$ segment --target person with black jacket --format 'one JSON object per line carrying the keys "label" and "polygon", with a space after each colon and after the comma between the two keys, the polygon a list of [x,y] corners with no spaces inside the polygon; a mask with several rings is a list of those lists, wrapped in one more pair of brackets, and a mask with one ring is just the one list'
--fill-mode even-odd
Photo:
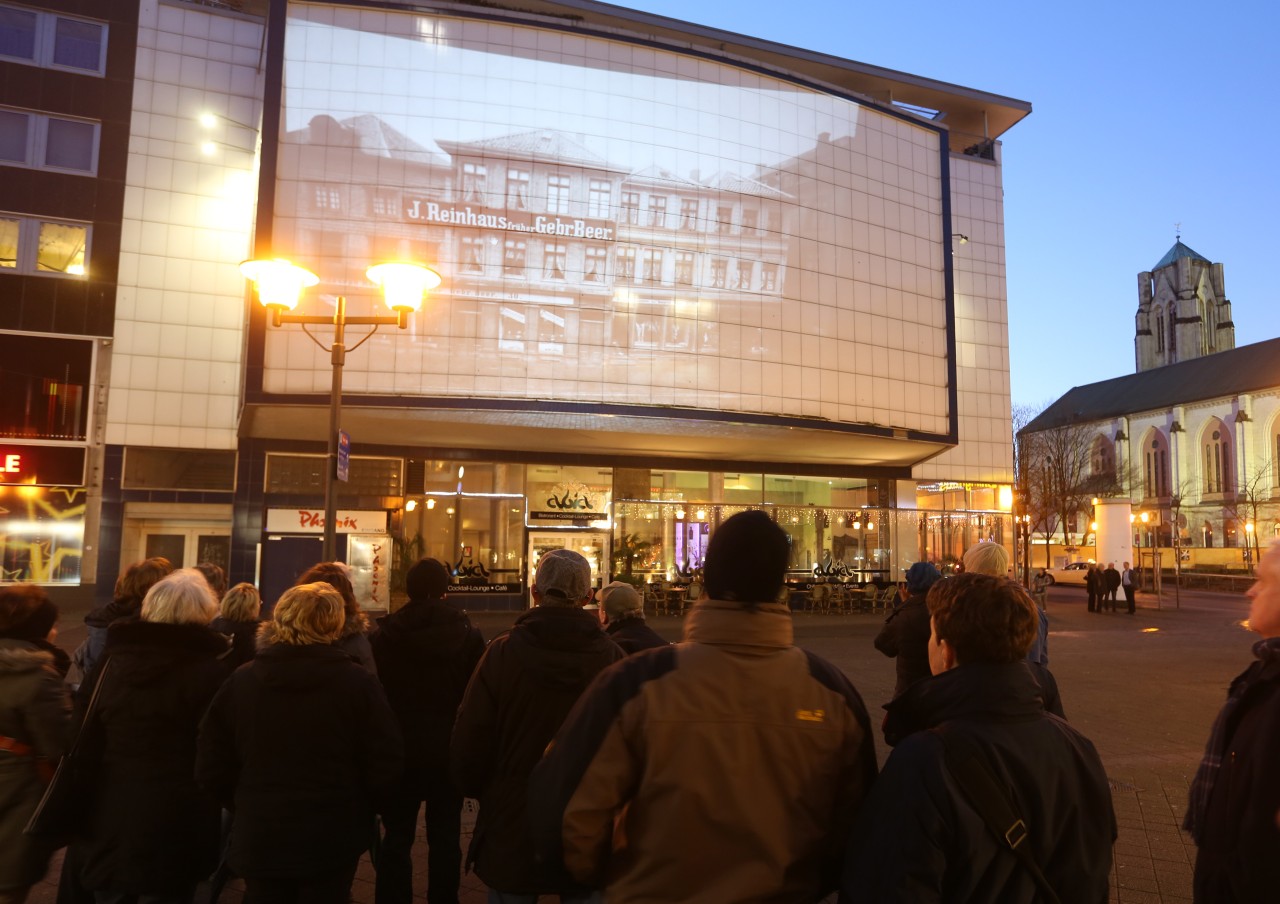
{"label": "person with black jacket", "polygon": [[896,605],[874,641],[875,648],[885,655],[896,659],[896,680],[894,696],[899,696],[915,682],[930,675],[927,651],[929,635],[929,616],[924,597],[931,587],[943,578],[937,568],[930,562],[916,562],[907,570],[906,578],[908,597]]}
{"label": "person with black jacket", "polygon": [[647,649],[666,646],[668,642],[646,624],[642,598],[634,587],[624,581],[614,581],[598,590],[595,595],[606,634],[628,655]]}
{"label": "person with black jacket", "polygon": [[526,803],[528,777],[576,701],[596,675],[625,654],[605,636],[595,615],[582,609],[592,598],[590,565],[581,554],[564,548],[545,552],[538,563],[533,584],[535,607],[518,618],[511,630],[492,640],[470,681],[458,713],[451,744],[451,766],[461,792],[479,800],[480,810],[466,862],[491,889],[490,902],[530,904],[541,894],[560,894],[562,902],[591,901],[591,891],[576,884],[560,864],[541,863],[535,855]]}
{"label": "person with black jacket", "polygon": [[460,845],[462,797],[449,772],[449,747],[457,710],[468,682],[484,651],[484,639],[465,613],[445,600],[451,576],[448,567],[433,558],[422,558],[406,574],[407,605],[380,619],[370,640],[378,674],[405,740],[406,768],[404,779],[392,794],[381,816],[384,832],[378,858],[375,897],[376,904],[409,904],[413,897],[413,870],[411,858],[419,809],[425,804],[425,824],[428,847],[427,901],[431,904],[458,904],[461,861]]}
{"label": "person with black jacket", "polygon": [[1020,584],[1004,578],[968,573],[935,584],[926,598],[932,620],[928,654],[934,676],[917,683],[887,706],[886,733],[902,735],[860,813],[849,843],[840,898],[841,904],[959,901],[1042,901],[1034,873],[983,818],[980,787],[956,776],[957,751],[970,751],[1026,826],[1023,846],[1063,902],[1094,904],[1106,903],[1116,825],[1107,777],[1093,744],[1061,719],[1046,712],[1035,665],[1024,660],[1036,632],[1035,604]]}
{"label": "person with black jacket", "polygon": [[197,786],[193,776],[198,724],[207,706],[233,667],[228,639],[208,628],[218,608],[204,576],[194,569],[181,569],[155,582],[143,600],[139,619],[122,619],[109,626],[102,657],[80,690],[86,704],[101,681],[95,712],[82,728],[94,742],[80,745],[86,767],[96,778],[82,839],[72,845],[84,888],[92,889],[99,904],[129,901],[143,895],[156,902],[189,902],[198,882],[210,874],[217,862],[221,817],[217,802]]}
{"label": "person with black jacket", "polygon": [[73,662],[80,671],[81,683],[96,667],[105,645],[109,626],[117,621],[125,619],[137,620],[145,595],[155,583],[172,572],[173,568],[168,559],[161,557],[153,557],[131,564],[118,578],[114,586],[112,601],[107,605],[93,609],[84,618],[87,628],[87,637],[73,654]]}
{"label": "person with black jacket", "polygon": [[197,781],[234,814],[227,854],[228,867],[245,879],[247,898],[257,904],[305,901],[311,904],[346,904],[359,859],[369,846],[374,815],[403,772],[403,746],[395,719],[378,680],[335,644],[346,622],[342,595],[324,581],[290,587],[275,605],[272,621],[261,628],[258,656],[233,674],[211,703],[201,725],[194,773]]}
{"label": "person with black jacket", "polygon": [[256,652],[257,634],[260,626],[261,598],[257,589],[252,583],[242,582],[227,590],[221,599],[218,616],[211,624],[212,630],[232,638],[233,655],[237,665],[247,662],[253,658]]}

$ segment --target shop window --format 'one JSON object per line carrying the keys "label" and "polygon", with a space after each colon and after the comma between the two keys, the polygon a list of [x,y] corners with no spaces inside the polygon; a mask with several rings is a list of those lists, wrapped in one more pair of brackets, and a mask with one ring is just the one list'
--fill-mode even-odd
{"label": "shop window", "polygon": [[526,317],[524,312],[507,307],[502,307],[500,311],[499,326],[499,348],[504,351],[523,352],[526,329]]}
{"label": "shop window", "polygon": [[404,513],[401,526],[404,546],[416,549],[414,553],[434,558],[445,563],[454,574],[456,583],[465,587],[472,585],[519,584],[523,569],[524,499],[521,495],[499,496],[462,495],[442,496],[428,495],[410,511]]}
{"label": "shop window", "polygon": [[125,450],[122,486],[127,489],[218,491],[233,492],[235,488],[236,451],[167,449],[143,447],[129,447]]}
{"label": "shop window", "polygon": [[74,585],[80,583],[87,492],[82,488],[22,486],[6,489],[3,510],[0,514],[0,563],[4,580],[25,583]]}
{"label": "shop window", "polygon": [[48,337],[16,333],[0,333],[0,383],[5,389],[0,395],[0,435],[33,439],[72,441],[83,441],[87,438],[93,367],[93,343],[88,340]]}
{"label": "shop window", "polygon": [[424,491],[429,494],[485,493],[520,494],[524,492],[525,466],[521,464],[443,460],[435,459],[424,462]]}
{"label": "shop window", "polygon": [[105,24],[55,14],[4,5],[0,7],[0,58],[26,63],[46,68],[65,69],[86,74],[102,75],[105,69],[105,53],[108,30]]}
{"label": "shop window", "polygon": [[566,322],[565,317],[553,310],[544,309],[539,311],[538,324],[538,332],[539,350],[543,352],[561,352],[566,338]]}

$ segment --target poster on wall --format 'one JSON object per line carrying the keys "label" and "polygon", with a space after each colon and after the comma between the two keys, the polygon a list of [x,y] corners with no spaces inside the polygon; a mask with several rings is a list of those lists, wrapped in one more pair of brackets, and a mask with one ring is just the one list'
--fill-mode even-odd
{"label": "poster on wall", "polygon": [[390,608],[389,573],[393,555],[391,537],[384,534],[350,534],[347,539],[347,562],[354,591],[361,607],[367,609],[386,610]]}

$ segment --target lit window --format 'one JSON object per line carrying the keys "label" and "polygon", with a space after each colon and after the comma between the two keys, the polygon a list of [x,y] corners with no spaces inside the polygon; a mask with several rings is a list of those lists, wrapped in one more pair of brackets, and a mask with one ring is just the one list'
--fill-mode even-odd
{"label": "lit window", "polygon": [[398,196],[393,192],[385,192],[379,191],[374,194],[372,205],[373,215],[391,217],[397,215],[399,210]]}
{"label": "lit window", "polygon": [[607,248],[594,245],[586,247],[584,281],[595,283],[604,282],[606,273],[607,261]]}
{"label": "lit window", "polygon": [[46,68],[56,68],[97,75],[104,73],[107,26],[101,23],[56,14],[0,5],[0,58],[22,62]]}
{"label": "lit window", "polygon": [[341,195],[338,189],[334,187],[320,185],[315,187],[315,205],[317,209],[322,209],[341,210]]}
{"label": "lit window", "polygon": [[6,108],[0,110],[0,163],[93,175],[96,171],[99,129],[99,124],[91,121],[70,119],[29,111]]}
{"label": "lit window", "polygon": [[82,278],[87,274],[88,250],[91,231],[87,224],[44,220],[9,215],[0,217],[0,269],[19,273],[76,278]]}
{"label": "lit window", "polygon": [[547,209],[549,213],[564,214],[569,213],[570,185],[570,176],[550,176],[548,180],[548,202]]}
{"label": "lit window", "polygon": [[588,216],[593,218],[604,219],[609,217],[612,191],[610,182],[606,180],[600,180],[592,179],[589,185]]}

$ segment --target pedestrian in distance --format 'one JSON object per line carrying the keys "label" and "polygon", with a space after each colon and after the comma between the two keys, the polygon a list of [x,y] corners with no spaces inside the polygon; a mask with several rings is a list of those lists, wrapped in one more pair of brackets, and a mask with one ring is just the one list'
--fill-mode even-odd
{"label": "pedestrian in distance", "polygon": [[230,870],[245,879],[247,899],[255,904],[346,904],[360,857],[370,847],[375,814],[403,772],[402,740],[379,681],[337,645],[346,621],[343,596],[325,581],[293,586],[282,595],[261,631],[257,656],[234,673],[213,700],[200,727],[199,748],[194,773],[201,786],[234,814],[227,855]]}
{"label": "pedestrian in distance", "polygon": [[733,515],[713,533],[704,562],[704,596],[685,618],[683,643],[645,650],[606,670],[582,697],[534,773],[529,799],[540,851],[548,862],[564,862],[576,880],[586,885],[603,885],[608,904],[707,902],[817,901],[836,886],[848,828],[877,771],[868,713],[854,688],[836,667],[794,645],[792,618],[788,604],[778,602],[790,553],[788,537],[766,512],[750,511]]}
{"label": "pedestrian in distance", "polygon": [[378,904],[409,904],[414,895],[411,853],[417,831],[418,811],[424,808],[428,859],[426,899],[431,904],[457,904],[462,860],[460,842],[463,797],[450,774],[449,747],[456,714],[468,682],[484,650],[484,639],[465,613],[445,599],[452,578],[449,568],[433,558],[422,558],[406,574],[407,604],[380,619],[370,640],[380,679],[405,741],[406,774],[391,793],[382,814],[383,838],[378,854],[375,899]]}
{"label": "pedestrian in distance", "polygon": [[55,646],[58,611],[42,589],[32,584],[0,585],[0,904],[23,904],[32,886],[42,880],[57,843],[49,839],[24,835],[23,830],[40,801],[55,764],[66,748],[70,732],[71,701],[64,679],[71,663],[67,654]]}
{"label": "pedestrian in distance", "polygon": [[1103,600],[1105,585],[1105,579],[1095,563],[1090,563],[1086,571],[1085,583],[1088,596],[1088,612],[1103,612]]}
{"label": "pedestrian in distance", "polygon": [[465,861],[489,888],[489,904],[533,904],[540,895],[558,894],[568,904],[598,900],[591,890],[569,876],[560,864],[539,859],[534,852],[527,799],[529,774],[578,698],[598,673],[625,655],[603,632],[596,615],[582,610],[592,599],[591,566],[580,553],[562,548],[545,552],[537,564],[532,587],[535,607],[520,616],[510,630],[491,640],[466,689],[453,732],[450,761],[460,791],[479,802],[478,820]]}
{"label": "pedestrian in distance", "polygon": [[356,598],[347,565],[340,562],[326,562],[315,565],[298,578],[294,586],[320,581],[327,583],[339,592],[344,602],[344,624],[336,643],[339,648],[345,651],[376,677],[377,670],[368,636],[369,623]]}
{"label": "pedestrian in distance", "polygon": [[1280,541],[1273,541],[1259,560],[1256,581],[1247,592],[1250,603],[1247,627],[1261,637],[1251,648],[1255,661],[1231,683],[1227,700],[1213,724],[1203,758],[1191,785],[1184,826],[1198,846],[1193,883],[1195,904],[1257,904],[1274,901],[1280,888],[1280,635]]}
{"label": "pedestrian in distance", "polygon": [[221,599],[218,616],[211,624],[211,629],[232,638],[233,656],[237,665],[243,664],[255,656],[257,635],[261,622],[261,595],[252,583],[242,582],[227,590]]}
{"label": "pedestrian in distance", "polygon": [[1135,614],[1135,601],[1137,585],[1137,576],[1135,571],[1131,567],[1129,562],[1124,562],[1121,574],[1121,584],[1127,605],[1128,614],[1132,615]]}
{"label": "pedestrian in distance", "polygon": [[906,581],[908,596],[894,607],[874,641],[875,648],[886,656],[895,658],[896,679],[894,697],[898,696],[916,681],[929,676],[928,650],[929,624],[925,596],[931,586],[943,578],[937,568],[930,562],[916,562],[907,570]]}
{"label": "pedestrian in distance", "polygon": [[1117,592],[1122,585],[1122,575],[1115,567],[1115,562],[1109,562],[1103,574],[1105,591],[1105,598],[1109,605],[1111,612],[1116,612]]}
{"label": "pedestrian in distance", "polygon": [[1063,720],[1046,712],[1035,665],[1025,660],[1036,631],[1035,604],[1020,585],[1003,577],[966,573],[934,585],[928,595],[931,629],[929,653],[933,676],[914,685],[887,705],[886,733],[900,737],[858,818],[849,842],[840,897],[842,904],[889,904],[952,901],[1040,902],[1049,900],[1042,888],[1051,887],[1063,904],[1103,904],[1106,900],[1116,826],[1107,777],[1093,744]]}
{"label": "pedestrian in distance", "polygon": [[642,598],[636,589],[626,582],[614,581],[597,591],[595,597],[606,634],[628,655],[647,649],[666,646],[667,642],[646,623]]}
{"label": "pedestrian in distance", "polygon": [[210,875],[218,860],[221,810],[212,796],[199,789],[194,778],[197,727],[206,707],[233,667],[229,640],[209,627],[218,609],[206,579],[195,569],[180,569],[154,583],[143,600],[139,618],[119,620],[109,626],[101,660],[85,681],[81,696],[87,702],[100,681],[95,711],[80,729],[97,740],[81,747],[87,772],[95,777],[82,838],[71,845],[84,887],[92,889],[98,904],[115,904],[143,899],[158,904],[188,904],[199,881]]}

